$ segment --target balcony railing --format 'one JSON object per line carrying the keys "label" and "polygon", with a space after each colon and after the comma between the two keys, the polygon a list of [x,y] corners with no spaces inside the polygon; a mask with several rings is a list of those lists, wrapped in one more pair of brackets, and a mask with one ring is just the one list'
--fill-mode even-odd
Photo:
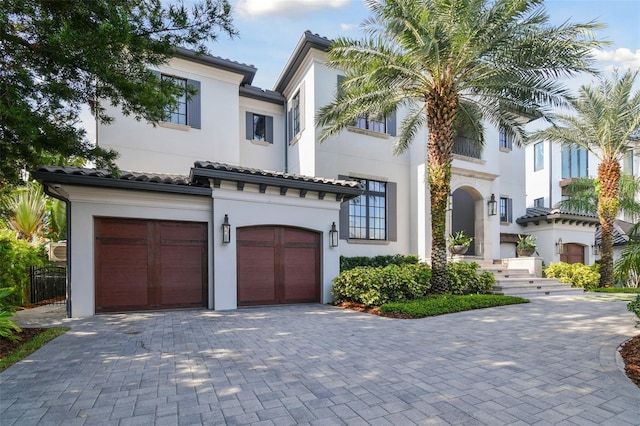
{"label": "balcony railing", "polygon": [[482,150],[480,146],[479,142],[472,139],[461,136],[457,136],[454,141],[453,150],[453,154],[455,154],[472,158],[481,159]]}

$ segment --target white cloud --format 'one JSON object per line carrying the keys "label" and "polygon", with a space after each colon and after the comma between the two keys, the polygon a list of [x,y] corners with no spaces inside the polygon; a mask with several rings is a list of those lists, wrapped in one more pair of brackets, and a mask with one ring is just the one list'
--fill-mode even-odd
{"label": "white cloud", "polygon": [[355,29],[356,29],[360,26],[357,24],[355,24],[341,23],[340,27],[342,31],[346,32]]}
{"label": "white cloud", "polygon": [[350,0],[238,0],[234,9],[240,16],[252,18],[264,16],[276,16],[297,17],[313,13],[322,9],[339,9],[347,5]]}
{"label": "white cloud", "polygon": [[627,48],[619,48],[615,50],[594,50],[593,53],[597,61],[606,63],[605,70],[609,71],[616,68],[623,69],[640,70],[640,48],[634,52]]}

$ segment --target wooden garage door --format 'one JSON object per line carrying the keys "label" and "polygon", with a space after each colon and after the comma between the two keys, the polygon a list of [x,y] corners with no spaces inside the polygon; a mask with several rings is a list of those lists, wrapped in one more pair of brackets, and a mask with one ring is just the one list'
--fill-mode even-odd
{"label": "wooden garage door", "polygon": [[237,228],[237,286],[238,306],[246,306],[297,303],[320,303],[320,233],[296,228],[272,226]]}
{"label": "wooden garage door", "polygon": [[122,219],[112,218],[95,218],[95,266],[96,270],[95,289],[96,313],[193,307],[206,307],[207,293],[207,223],[201,223]]}
{"label": "wooden garage door", "polygon": [[574,263],[584,263],[584,246],[579,244],[573,243],[565,243],[563,246],[563,254],[560,255],[560,261],[571,264]]}

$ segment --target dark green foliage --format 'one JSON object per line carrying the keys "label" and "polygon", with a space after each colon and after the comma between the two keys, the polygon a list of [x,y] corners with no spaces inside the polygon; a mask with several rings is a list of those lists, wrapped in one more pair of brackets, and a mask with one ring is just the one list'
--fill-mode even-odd
{"label": "dark green foliage", "polygon": [[513,304],[528,303],[529,301],[520,297],[496,295],[483,295],[472,294],[468,295],[432,295],[422,298],[405,302],[392,302],[381,306],[380,311],[388,313],[406,314],[413,318],[419,318],[463,311]]}
{"label": "dark green foliage", "polygon": [[9,297],[14,292],[14,288],[0,288],[0,337],[14,341],[19,340],[15,334],[16,333],[22,330],[14,322],[10,320],[15,310],[14,306],[9,301]]}
{"label": "dark green foliage", "polygon": [[635,294],[640,294],[640,287],[632,288],[634,287],[607,287],[605,288],[598,288],[590,289],[589,291],[600,293],[606,293]]}
{"label": "dark green foliage", "polygon": [[462,294],[485,293],[491,290],[495,283],[495,279],[494,275],[486,271],[478,274],[479,265],[474,262],[470,263],[460,262],[453,262],[448,264],[447,269],[449,284],[449,292],[452,294]]}
{"label": "dark green foliage", "polygon": [[43,248],[31,245],[26,240],[17,240],[13,232],[6,230],[0,229],[0,272],[0,288],[15,288],[15,291],[5,299],[7,304],[14,306],[22,306],[28,301],[30,288],[29,277],[29,270],[30,266],[42,266],[45,262],[45,254]]}
{"label": "dark green foliage", "polygon": [[116,153],[94,146],[86,139],[84,130],[76,127],[82,106],[87,104],[102,123],[112,121],[95,99],[103,99],[103,105],[120,105],[125,114],[153,122],[162,118],[165,106],[175,104],[176,86],[168,82],[163,83],[146,68],[164,63],[171,57],[177,45],[205,52],[205,42],[217,39],[216,32],[236,35],[231,23],[231,10],[227,0],[203,0],[185,7],[181,0],[174,4],[161,0],[66,0],[62,1],[40,0],[13,0],[0,2],[0,183],[17,181],[20,168],[31,168],[52,155],[59,155],[63,158],[78,157],[95,160],[98,167],[111,166]]}
{"label": "dark green foliage", "polygon": [[638,295],[635,300],[630,302],[627,306],[628,310],[631,312],[635,313],[638,318],[640,319],[640,295]]}
{"label": "dark green foliage", "polygon": [[360,266],[383,267],[390,265],[418,264],[420,258],[416,255],[406,255],[396,254],[394,255],[383,255],[372,257],[359,256],[355,257],[350,257],[340,256],[340,271],[343,272]]}
{"label": "dark green foliage", "polygon": [[429,265],[423,264],[408,264],[400,266],[392,264],[384,267],[359,267],[343,272],[335,278],[332,293],[337,303],[348,301],[362,303],[368,306],[378,306],[390,301],[409,300],[424,296],[429,291],[430,271]]}

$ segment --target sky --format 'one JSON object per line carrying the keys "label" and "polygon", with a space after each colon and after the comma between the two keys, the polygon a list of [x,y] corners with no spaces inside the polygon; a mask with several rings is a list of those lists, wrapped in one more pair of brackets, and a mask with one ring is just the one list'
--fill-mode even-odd
{"label": "sky", "polygon": [[[210,54],[254,66],[258,69],[252,85],[265,89],[272,89],[287,61],[305,30],[332,39],[339,36],[361,39],[360,27],[363,21],[371,15],[363,0],[230,0],[233,10],[233,22],[240,35],[232,39],[225,35],[220,35],[217,41],[209,44]],[[596,53],[597,67],[608,73],[615,69],[640,69],[640,0],[546,0],[545,7],[553,24],[559,24],[567,21],[584,23],[595,20],[607,25],[596,33],[598,38],[607,40],[612,43]],[[570,87],[588,83],[585,77],[569,83]]]}

